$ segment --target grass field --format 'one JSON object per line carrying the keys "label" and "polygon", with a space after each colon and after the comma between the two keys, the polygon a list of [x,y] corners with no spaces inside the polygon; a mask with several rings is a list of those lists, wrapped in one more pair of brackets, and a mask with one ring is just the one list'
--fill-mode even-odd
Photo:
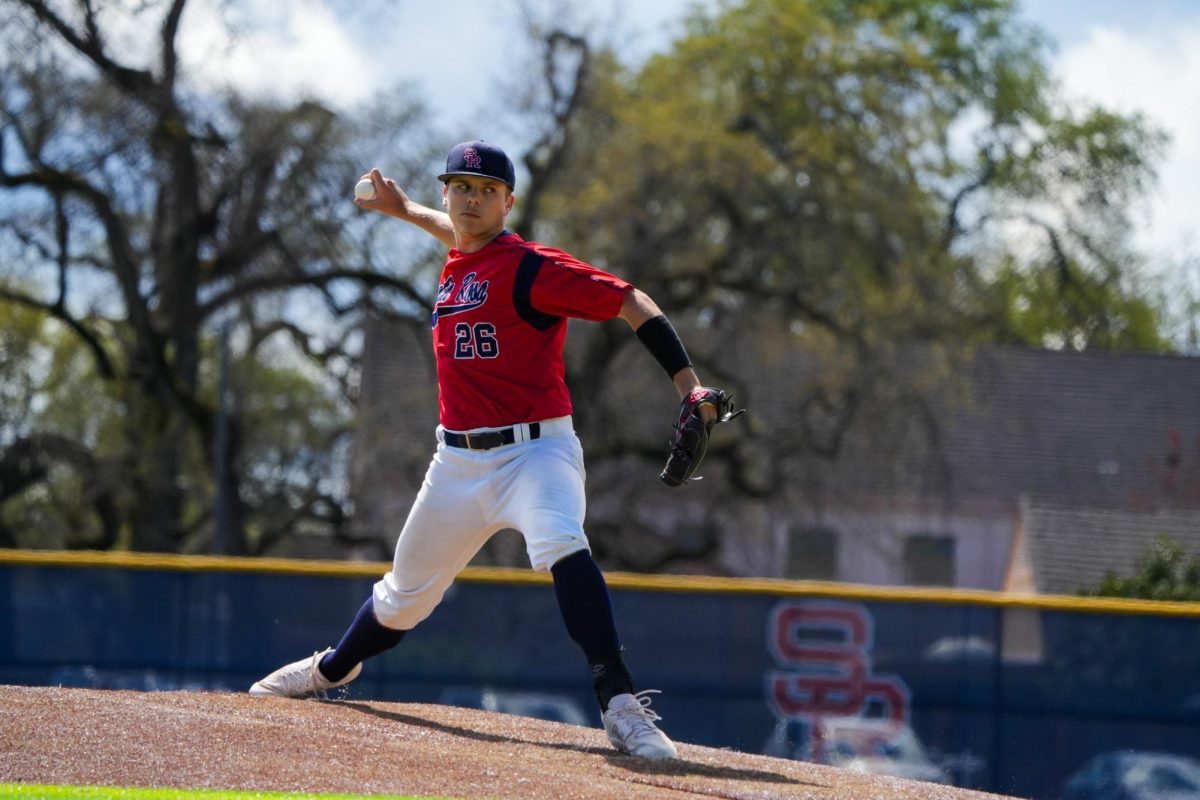
{"label": "grass field", "polygon": [[432,800],[410,796],[339,794],[308,794],[211,790],[189,790],[174,788],[143,788],[91,787],[20,784],[0,784],[0,798],[21,798],[25,800],[219,800],[281,800],[289,798],[305,798],[311,800]]}

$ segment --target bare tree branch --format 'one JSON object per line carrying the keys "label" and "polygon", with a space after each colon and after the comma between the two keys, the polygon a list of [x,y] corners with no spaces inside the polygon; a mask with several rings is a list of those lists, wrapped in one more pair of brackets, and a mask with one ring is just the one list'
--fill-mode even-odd
{"label": "bare tree branch", "polygon": [[164,19],[161,32],[163,83],[168,86],[174,86],[176,81],[178,58],[175,42],[178,32],[179,25],[187,0],[173,0],[170,8]]}
{"label": "bare tree branch", "polygon": [[5,173],[0,163],[0,186],[14,187],[29,186],[41,187],[54,196],[75,195],[84,201],[96,214],[106,231],[112,268],[122,288],[129,313],[139,331],[145,334],[154,334],[149,319],[145,312],[143,299],[140,295],[136,256],[131,248],[124,221],[112,204],[111,198],[80,176],[61,171],[37,162],[34,154],[28,154],[35,162],[36,171],[17,174]]}
{"label": "bare tree branch", "polygon": [[92,354],[99,374],[104,379],[111,380],[117,376],[112,362],[98,336],[91,331],[80,321],[67,312],[61,299],[54,303],[46,303],[31,297],[4,287],[0,287],[0,299],[43,312],[63,323],[82,340]]}
{"label": "bare tree branch", "polygon": [[960,207],[970,195],[987,187],[995,178],[997,171],[996,161],[988,154],[983,168],[979,173],[976,178],[959,189],[951,199],[948,205],[944,235],[944,241],[946,246],[965,230],[959,218]]}
{"label": "bare tree branch", "polygon": [[[588,74],[591,65],[590,48],[586,39],[557,30],[550,33],[543,42],[543,78],[550,94],[552,123],[530,149],[524,159],[530,178],[530,185],[522,196],[522,217],[515,231],[527,239],[536,220],[547,177],[558,169],[569,145],[570,122],[582,106]],[[568,84],[565,88],[559,85],[560,75],[558,60],[564,51],[574,55],[577,60]]]}
{"label": "bare tree branch", "polygon": [[260,276],[243,279],[199,306],[200,319],[206,319],[224,307],[256,294],[282,291],[304,286],[324,287],[333,282],[343,280],[354,280],[368,287],[384,287],[394,289],[413,301],[427,305],[430,299],[422,294],[407,281],[371,270],[346,268],[329,270],[319,273],[298,273]]}
{"label": "bare tree branch", "polygon": [[127,68],[113,61],[107,54],[95,21],[95,15],[89,3],[84,4],[86,35],[82,35],[41,0],[16,0],[31,11],[75,50],[88,59],[117,86],[138,102],[146,104],[147,94],[157,87],[153,77],[148,71]]}

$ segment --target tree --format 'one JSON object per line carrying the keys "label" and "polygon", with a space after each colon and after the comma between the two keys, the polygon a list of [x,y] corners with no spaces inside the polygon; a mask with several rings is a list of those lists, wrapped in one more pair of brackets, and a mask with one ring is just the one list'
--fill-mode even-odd
{"label": "tree", "polygon": [[1165,535],[1159,535],[1134,567],[1131,575],[1123,576],[1109,571],[1096,587],[1080,589],[1079,593],[1086,596],[1101,596],[1178,601],[1200,601],[1200,555],[1187,553],[1181,543]]}
{"label": "tree", "polygon": [[[94,392],[89,380],[79,381],[79,364],[89,367],[78,339],[48,323],[37,310],[5,307],[3,333],[5,362],[11,401],[5,409],[20,411],[5,426],[4,440],[7,444],[0,455],[0,542],[5,546],[111,547],[119,536],[118,491],[102,447],[91,448],[80,443],[89,438],[100,439],[115,409],[108,399]],[[79,414],[79,397],[88,397],[87,414]],[[66,425],[44,424],[65,417]]]}
{"label": "tree", "polygon": [[[1007,0],[747,1],[692,12],[685,35],[668,51],[631,70],[576,30],[537,28],[540,134],[526,155],[517,232],[566,247],[646,288],[673,317],[705,378],[732,388],[758,419],[787,423],[716,440],[698,530],[721,530],[728,494],[775,503],[795,487],[817,494],[843,482],[824,468],[851,453],[871,466],[870,480],[913,490],[944,486],[937,450],[939,393],[953,393],[957,361],[974,344],[998,341],[1078,347],[1163,348],[1157,308],[1140,292],[1128,243],[1128,204],[1150,182],[1161,137],[1139,118],[1065,106],[1055,98],[1039,35],[1020,26]],[[407,94],[381,98],[363,123],[312,102],[273,104],[196,90],[180,71],[176,45],[186,0],[105,4],[0,0],[8,58],[0,75],[0,247],[5,248],[0,304],[62,327],[52,346],[67,363],[88,365],[70,385],[98,406],[105,425],[71,427],[69,403],[53,419],[27,415],[0,442],[16,464],[29,447],[46,466],[5,503],[11,511],[64,468],[81,486],[88,467],[67,452],[88,452],[116,488],[116,541],[138,549],[201,549],[211,536],[213,496],[234,498],[235,541],[252,552],[307,525],[348,538],[347,505],[325,458],[345,441],[356,374],[357,324],[364,309],[382,310],[417,323],[436,280],[433,250],[417,236],[398,247],[380,246],[396,229],[359,218],[346,196],[363,163],[361,136],[415,139],[422,110]],[[663,456],[662,406],[674,398],[644,355],[617,362],[633,340],[616,324],[572,332],[568,379],[581,402],[576,421],[589,443],[590,477],[599,496],[592,528],[620,527],[647,487],[627,475],[654,475]],[[632,537],[617,563],[705,558],[720,544],[713,536],[645,545],[637,525],[623,524]],[[236,355],[231,425],[218,437],[219,332],[228,328]],[[114,44],[118,11],[156,32],[148,63]],[[415,186],[433,157],[412,146],[390,173]],[[56,451],[42,433],[70,439]]]}
{"label": "tree", "polygon": [[[995,342],[1082,348],[1165,350],[1158,308],[1137,282],[1137,259],[1129,244],[1129,203],[1149,186],[1163,137],[1143,120],[1095,108],[1072,108],[1057,99],[1039,33],[1022,26],[1008,0],[862,2],[745,0],[691,13],[685,36],[636,71],[623,68],[609,52],[591,51],[556,124],[556,170],[538,188],[537,216],[520,222],[536,238],[554,241],[628,278],[654,296],[683,331],[702,375],[733,390],[758,418],[777,423],[750,436],[718,436],[704,471],[720,475],[703,492],[710,523],[719,526],[729,493],[778,502],[787,491],[821,493],[884,487],[906,492],[949,489],[938,447],[938,413],[960,389],[953,378],[975,345]],[[615,327],[578,332],[568,377],[576,394],[601,400],[576,412],[589,442],[590,481],[615,495],[609,524],[599,503],[593,504],[592,529],[633,530],[626,509],[639,507],[640,491],[623,476],[648,473],[663,454],[646,421],[669,395],[645,391],[653,373],[619,359],[629,340]],[[631,532],[627,555],[646,549],[644,532]],[[827,468],[839,459],[862,468],[841,476]],[[630,398],[655,400],[630,408]]]}
{"label": "tree", "polygon": [[[296,516],[337,532],[345,515],[345,493],[330,492],[327,462],[319,469],[294,461],[304,452],[332,452],[330,438],[344,440],[349,430],[348,382],[355,376],[355,319],[367,307],[418,316],[428,249],[405,248],[414,258],[383,263],[369,244],[380,235],[350,204],[347,191],[364,166],[352,146],[370,134],[411,135],[422,114],[419,104],[403,93],[380,99],[369,129],[312,101],[277,104],[197,91],[181,72],[177,45],[187,0],[104,4],[3,0],[5,61],[0,76],[0,243],[10,257],[0,281],[0,307],[54,321],[75,340],[69,359],[88,358],[71,385],[77,414],[104,417],[104,437],[65,434],[49,417],[6,432],[1,461],[42,465],[24,476],[26,487],[45,481],[55,463],[71,463],[84,475],[103,449],[113,508],[104,535],[90,544],[159,551],[202,548],[213,532],[208,512],[216,495],[230,500],[232,552],[255,551],[297,525]],[[239,352],[238,396],[225,433],[230,446],[217,452],[217,332],[228,327]],[[281,440],[267,441],[262,409],[273,404],[295,425],[319,419],[308,432],[278,430]],[[124,24],[155,31],[147,64],[121,42]],[[401,179],[428,154],[418,146],[391,171]]]}

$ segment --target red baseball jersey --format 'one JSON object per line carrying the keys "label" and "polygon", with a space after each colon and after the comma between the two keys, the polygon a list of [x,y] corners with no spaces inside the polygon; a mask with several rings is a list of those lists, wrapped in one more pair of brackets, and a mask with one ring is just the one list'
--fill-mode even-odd
{"label": "red baseball jersey", "polygon": [[617,317],[629,283],[560,251],[534,243],[506,231],[476,253],[462,253],[453,248],[443,269],[433,316],[433,339],[439,383],[440,421],[445,428],[456,431],[509,425],[569,415],[573,409],[564,379],[563,351],[569,316],[599,322]]}

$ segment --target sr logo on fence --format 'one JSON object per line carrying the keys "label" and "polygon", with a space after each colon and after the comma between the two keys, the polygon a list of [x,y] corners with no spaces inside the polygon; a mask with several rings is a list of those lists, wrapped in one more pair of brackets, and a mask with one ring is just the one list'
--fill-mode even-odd
{"label": "sr logo on fence", "polygon": [[[811,759],[820,756],[822,734],[827,718],[866,717],[900,731],[909,724],[911,692],[903,680],[894,675],[878,674],[873,671],[874,619],[863,605],[826,601],[784,601],[775,606],[769,616],[767,643],[777,668],[768,673],[766,683],[767,702],[778,721],[789,729],[788,739]],[[805,732],[800,742],[795,741],[797,728]]]}

